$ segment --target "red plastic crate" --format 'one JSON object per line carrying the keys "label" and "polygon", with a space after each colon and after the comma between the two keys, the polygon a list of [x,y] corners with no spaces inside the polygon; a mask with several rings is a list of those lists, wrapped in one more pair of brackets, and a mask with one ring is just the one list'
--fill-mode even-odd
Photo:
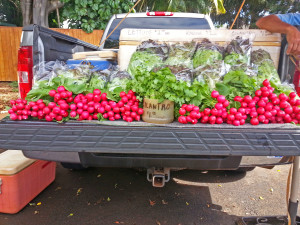
{"label": "red plastic crate", "polygon": [[[56,163],[54,162],[28,159],[22,155],[18,155],[23,153],[15,150],[11,150],[5,152],[0,155],[0,213],[6,213],[13,214],[19,212],[23,208],[31,201],[50,184],[55,180]],[[1,157],[2,154],[6,154],[4,158],[6,159],[6,166],[7,164],[7,160],[11,159],[12,161],[9,166],[1,167],[1,159],[3,161],[3,157]],[[21,159],[16,160],[16,155]],[[13,166],[9,168],[11,164]]]}

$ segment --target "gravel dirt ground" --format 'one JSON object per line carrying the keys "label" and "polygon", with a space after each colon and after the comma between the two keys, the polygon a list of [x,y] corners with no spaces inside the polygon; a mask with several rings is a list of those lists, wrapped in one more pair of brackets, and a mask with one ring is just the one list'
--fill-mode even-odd
{"label": "gravel dirt ground", "polygon": [[185,170],[172,172],[170,182],[163,188],[154,188],[146,179],[146,172],[129,169],[92,168],[82,171],[73,171],[62,168],[58,163],[55,181],[20,212],[14,215],[0,214],[0,225],[29,225],[33,224],[44,225],[107,225],[111,224],[150,225],[191,225],[199,224],[208,225],[233,225],[242,216],[286,215],[285,195],[286,189],[286,182],[289,166],[278,166],[270,170],[259,168],[247,173],[242,173],[218,171],[197,171]]}
{"label": "gravel dirt ground", "polygon": [[5,110],[6,105],[7,106],[10,106],[10,100],[19,98],[18,97],[18,87],[16,82],[0,82],[0,112]]}

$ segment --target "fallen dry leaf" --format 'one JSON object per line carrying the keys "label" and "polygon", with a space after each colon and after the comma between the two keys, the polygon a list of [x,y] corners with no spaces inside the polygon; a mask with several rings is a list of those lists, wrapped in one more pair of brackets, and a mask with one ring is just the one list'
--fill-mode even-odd
{"label": "fallen dry leaf", "polygon": [[156,221],[157,225],[161,225],[161,224],[157,219]]}
{"label": "fallen dry leaf", "polygon": [[77,197],[80,193],[81,195],[81,193],[83,189],[84,188],[80,188],[77,190],[77,195],[76,193]]}
{"label": "fallen dry leaf", "polygon": [[163,200],[162,199],[162,204],[167,205],[169,203],[167,201]]}
{"label": "fallen dry leaf", "polygon": [[57,187],[55,190],[55,191],[63,189],[61,187]]}
{"label": "fallen dry leaf", "polygon": [[110,197],[108,197],[107,200],[108,202],[111,201]]}
{"label": "fallen dry leaf", "polygon": [[265,199],[261,196],[260,195],[259,199],[263,200]]}
{"label": "fallen dry leaf", "polygon": [[207,207],[210,208],[210,204],[207,203]]}
{"label": "fallen dry leaf", "polygon": [[223,186],[219,184],[218,187],[222,187]]}
{"label": "fallen dry leaf", "polygon": [[35,216],[37,214],[39,214],[39,211],[34,211]]}
{"label": "fallen dry leaf", "polygon": [[99,178],[103,175],[99,174],[98,173],[97,178]]}
{"label": "fallen dry leaf", "polygon": [[36,206],[36,203],[29,203],[30,206]]}
{"label": "fallen dry leaf", "polygon": [[186,203],[187,207],[189,204],[187,201]]}
{"label": "fallen dry leaf", "polygon": [[152,207],[153,206],[157,203],[155,201],[151,201],[149,198],[149,203]]}
{"label": "fallen dry leaf", "polygon": [[272,188],[270,188],[270,192],[273,193],[274,189]]}
{"label": "fallen dry leaf", "polygon": [[69,217],[71,217],[75,214],[72,213],[71,212],[68,216]]}
{"label": "fallen dry leaf", "polygon": [[38,206],[42,204],[41,202],[38,202],[37,205]]}
{"label": "fallen dry leaf", "polygon": [[281,172],[281,170],[277,170],[277,172]]}

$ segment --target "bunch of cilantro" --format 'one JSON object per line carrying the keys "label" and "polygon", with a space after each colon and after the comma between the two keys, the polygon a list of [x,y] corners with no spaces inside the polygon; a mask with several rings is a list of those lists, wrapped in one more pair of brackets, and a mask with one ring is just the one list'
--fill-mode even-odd
{"label": "bunch of cilantro", "polygon": [[196,81],[191,86],[186,82],[182,80],[178,81],[175,76],[168,67],[167,67],[155,72],[147,72],[139,71],[134,78],[128,84],[128,88],[136,92],[140,100],[144,98],[157,99],[161,102],[167,99],[175,102],[175,107],[180,107],[183,103],[193,104],[198,106],[200,105],[208,107],[212,107],[214,105],[213,100],[210,95],[211,89],[206,84],[202,84]]}

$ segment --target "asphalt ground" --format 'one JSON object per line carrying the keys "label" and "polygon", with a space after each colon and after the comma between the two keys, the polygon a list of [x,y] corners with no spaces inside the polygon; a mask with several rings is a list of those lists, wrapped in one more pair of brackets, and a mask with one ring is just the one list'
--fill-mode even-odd
{"label": "asphalt ground", "polygon": [[185,170],[171,172],[171,180],[162,188],[155,188],[146,180],[146,171],[140,171],[132,169],[116,168],[92,168],[82,171],[73,171],[62,168],[60,164],[57,164],[56,177],[55,181],[34,199],[22,210],[16,214],[0,214],[0,225],[100,225],[118,224],[143,225],[161,225],[165,224],[176,225],[192,225],[196,224],[211,225],[231,225],[244,216],[261,216],[286,215],[285,195],[286,191],[286,182],[289,166],[278,166],[270,170],[261,168],[245,173],[218,171],[199,171]]}

